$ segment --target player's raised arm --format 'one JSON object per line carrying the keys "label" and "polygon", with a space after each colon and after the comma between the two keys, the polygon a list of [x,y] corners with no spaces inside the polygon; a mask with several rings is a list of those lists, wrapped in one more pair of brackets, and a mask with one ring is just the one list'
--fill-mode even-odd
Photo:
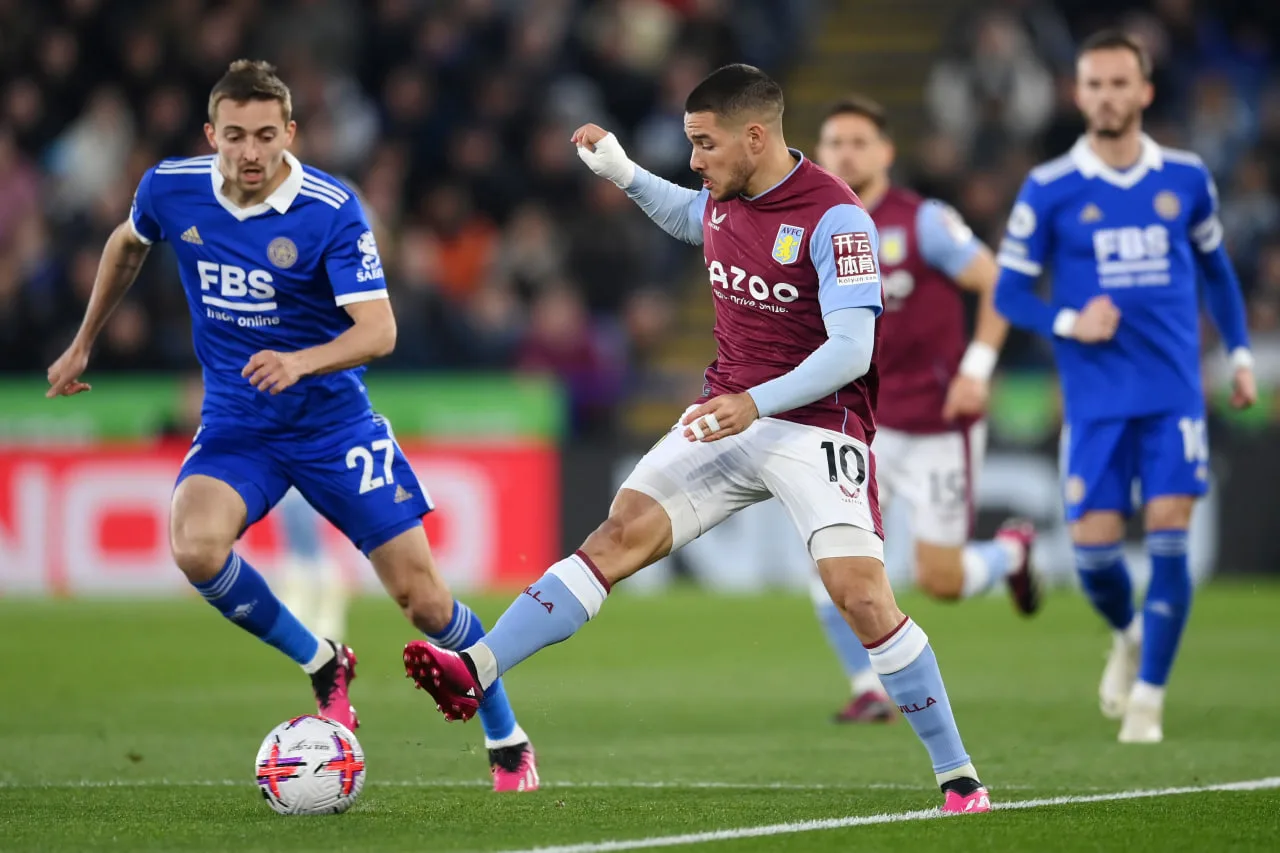
{"label": "player's raised arm", "polygon": [[254,354],[241,372],[256,389],[277,394],[307,375],[329,373],[361,366],[394,350],[397,334],[397,328],[385,285],[385,276],[373,233],[357,199],[351,198],[338,211],[338,219],[323,257],[336,304],[344,308],[353,321],[352,326],[330,342],[291,353],[264,351]]}
{"label": "player's raised arm", "polygon": [[682,187],[654,175],[631,161],[614,135],[593,124],[587,124],[575,131],[571,138],[577,148],[579,156],[595,174],[610,180],[626,192],[651,219],[670,235],[687,243],[698,245],[702,244],[702,219],[708,195],[707,190],[697,191]]}
{"label": "player's raised arm", "polygon": [[1095,297],[1079,310],[1065,307],[1057,311],[1036,294],[1035,287],[1043,271],[1044,260],[1051,251],[1050,228],[1047,215],[1041,210],[1040,185],[1030,176],[1024,184],[1009,218],[997,259],[1001,269],[994,297],[995,307],[1011,324],[1051,338],[1055,336],[1075,339],[1083,343],[1102,343],[1113,338],[1121,316],[1110,298],[1104,295]]}
{"label": "player's raised arm", "polygon": [[105,244],[83,321],[72,343],[48,370],[47,376],[50,386],[45,397],[69,396],[92,389],[79,378],[87,367],[93,345],[112,313],[136,278],[153,242],[164,237],[150,205],[150,180],[153,173],[148,170],[136,192],[129,220],[116,227]]}
{"label": "player's raised arm", "polygon": [[1223,243],[1223,228],[1218,215],[1218,199],[1213,177],[1204,169],[1203,182],[1192,213],[1190,235],[1197,264],[1203,277],[1205,302],[1229,353],[1233,374],[1233,405],[1242,408],[1250,406],[1257,400],[1245,306],[1238,280]]}
{"label": "player's raised arm", "polygon": [[878,234],[870,217],[862,208],[849,204],[832,207],[817,224],[810,242],[810,252],[819,277],[819,302],[829,338],[790,372],[747,390],[761,417],[779,414],[811,403],[833,393],[866,373],[870,366],[874,344],[875,320],[882,310],[881,285],[878,263]]}

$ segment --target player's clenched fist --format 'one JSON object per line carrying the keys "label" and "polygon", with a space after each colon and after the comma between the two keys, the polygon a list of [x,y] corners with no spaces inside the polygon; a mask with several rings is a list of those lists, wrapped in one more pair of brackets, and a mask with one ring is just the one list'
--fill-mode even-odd
{"label": "player's clenched fist", "polygon": [[1100,295],[1090,299],[1078,316],[1072,329],[1072,337],[1084,343],[1097,343],[1111,340],[1117,329],[1121,316],[1119,311],[1108,295]]}
{"label": "player's clenched fist", "polygon": [[628,157],[615,136],[596,124],[586,124],[577,129],[571,136],[571,140],[577,147],[578,155],[594,173],[611,181],[624,190],[631,184],[635,176],[636,166]]}
{"label": "player's clenched fist", "polygon": [[1246,367],[1240,367],[1233,373],[1233,391],[1231,399],[1232,406],[1238,409],[1248,409],[1256,403],[1257,399],[1256,381],[1252,368]]}
{"label": "player's clenched fist", "polygon": [[957,375],[950,384],[943,408],[943,418],[948,421],[971,417],[980,417],[986,412],[989,396],[989,383],[971,376]]}
{"label": "player's clenched fist", "polygon": [[685,427],[684,436],[690,441],[714,441],[740,433],[749,427],[760,416],[756,404],[750,394],[745,392],[718,396],[686,412],[680,423]]}
{"label": "player's clenched fist", "polygon": [[91,390],[91,386],[78,378],[88,366],[89,352],[73,343],[48,370],[47,375],[50,386],[45,397],[69,396]]}
{"label": "player's clenched fist", "polygon": [[250,384],[258,390],[268,392],[275,395],[297,383],[304,375],[295,353],[283,353],[267,350],[263,350],[253,355],[242,370],[242,375],[248,379]]}

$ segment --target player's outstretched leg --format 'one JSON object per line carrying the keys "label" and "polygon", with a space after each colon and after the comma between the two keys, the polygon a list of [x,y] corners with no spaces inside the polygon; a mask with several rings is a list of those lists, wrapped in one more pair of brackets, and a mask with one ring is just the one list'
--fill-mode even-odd
{"label": "player's outstretched leg", "polygon": [[870,557],[831,557],[817,561],[824,583],[869,651],[871,662],[889,696],[906,718],[929,752],[937,782],[945,796],[943,810],[949,813],[977,813],[990,811],[990,797],[962,743],[936,659],[924,631],[898,609],[881,561]]}
{"label": "player's outstretched leg", "polygon": [[639,492],[624,488],[615,500],[608,519],[588,537],[581,550],[553,565],[517,597],[483,640],[458,653],[444,651],[424,642],[409,643],[404,652],[407,675],[435,698],[443,715],[450,720],[471,719],[487,692],[506,671],[543,648],[566,640],[597,614],[613,584],[670,552],[672,541],[671,522],[660,503]]}
{"label": "player's outstretched leg", "polygon": [[[369,558],[383,583],[409,620],[431,640],[431,644],[420,641],[420,645],[460,650],[485,637],[484,625],[471,609],[453,598],[436,568],[422,525],[416,523],[404,531],[388,531],[393,537],[371,547]],[[535,791],[539,785],[535,753],[528,736],[520,726],[501,682],[496,682],[484,696],[477,696],[471,713],[478,711],[481,718],[495,791]]]}
{"label": "player's outstretched leg", "polygon": [[230,485],[202,474],[184,478],[175,491],[171,516],[170,541],[176,563],[200,594],[230,621],[286,654],[310,675],[320,713],[354,729],[359,725],[356,713],[349,700],[348,687],[355,674],[356,658],[349,648],[321,639],[304,626],[275,596],[260,573],[231,548],[246,518],[244,501]]}
{"label": "player's outstretched leg", "polygon": [[850,681],[852,694],[848,704],[834,716],[834,722],[841,723],[875,722],[892,723],[898,716],[896,706],[889,700],[873,668],[867,651],[848,624],[842,612],[831,600],[824,585],[819,580],[814,583],[811,591],[816,614],[825,636]]}

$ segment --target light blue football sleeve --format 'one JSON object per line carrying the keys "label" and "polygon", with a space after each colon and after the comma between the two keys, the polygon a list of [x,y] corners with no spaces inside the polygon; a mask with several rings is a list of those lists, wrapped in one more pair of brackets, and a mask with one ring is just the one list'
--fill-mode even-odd
{"label": "light blue football sleeve", "polygon": [[163,230],[155,212],[151,191],[154,168],[146,171],[140,181],[133,198],[130,214],[130,221],[135,234],[143,243],[150,244],[164,239]]}
{"label": "light blue football sleeve", "polygon": [[625,191],[650,218],[671,236],[694,245],[701,245],[703,241],[702,221],[709,194],[705,189],[698,191],[682,187],[654,175],[637,165],[634,178]]}
{"label": "light blue football sleeve", "polygon": [[939,201],[929,200],[919,207],[916,219],[917,242],[922,257],[928,265],[954,279],[967,267],[979,251],[981,244],[957,211]]}
{"label": "light blue football sleeve", "polygon": [[824,315],[828,339],[796,367],[783,375],[747,390],[756,404],[760,417],[767,417],[796,409],[828,396],[869,371],[873,350],[876,318],[880,306],[861,306],[838,309]]}
{"label": "light blue football sleeve", "polygon": [[879,236],[870,216],[859,205],[841,204],[830,208],[818,222],[810,240],[810,255],[819,278],[819,301],[823,316],[845,308],[867,308],[877,317],[882,311],[882,290],[878,262]]}

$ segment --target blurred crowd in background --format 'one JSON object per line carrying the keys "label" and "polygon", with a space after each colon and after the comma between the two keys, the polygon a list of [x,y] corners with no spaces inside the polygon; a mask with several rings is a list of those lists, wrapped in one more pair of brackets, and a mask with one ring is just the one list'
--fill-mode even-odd
{"label": "blurred crowd in background", "polygon": [[[575,156],[569,133],[586,120],[617,130],[632,157],[660,175],[691,185],[681,119],[684,95],[706,72],[727,61],[753,62],[785,80],[822,10],[819,0],[287,0],[116,0],[0,0],[0,370],[42,372],[74,334],[93,281],[99,252],[108,232],[126,217],[136,180],[159,158],[207,153],[202,127],[209,89],[234,58],[272,59],[293,91],[300,157],[358,187],[375,222],[402,334],[390,366],[426,369],[511,369],[554,372],[564,380],[580,410],[609,411],[671,325],[675,300],[700,282],[697,251],[663,236],[613,185],[592,177]],[[1280,384],[1280,84],[1276,56],[1279,5],[1247,0],[1125,2],[1121,0],[1003,0],[964,5],[922,93],[933,131],[919,140],[901,140],[901,176],[924,192],[954,203],[984,239],[995,246],[1013,197],[1030,166],[1066,151],[1081,130],[1071,99],[1075,44],[1095,27],[1120,22],[1144,38],[1155,56],[1157,95],[1147,130],[1161,142],[1199,152],[1218,179],[1227,238],[1248,299],[1262,380]],[[193,366],[187,309],[168,250],[158,249],[103,335],[94,370],[183,370]],[[1048,365],[1044,346],[1016,335],[1005,362],[1012,367]]]}
{"label": "blurred crowd in background", "polygon": [[[295,0],[161,1],[58,0],[39,6],[20,0],[0,0],[0,367],[7,371],[42,371],[70,340],[80,322],[104,239],[126,217],[136,181],[158,158],[208,153],[203,128],[209,89],[236,57],[267,58],[292,89],[300,158],[356,186],[374,220],[401,328],[391,367],[551,370],[565,378],[576,399],[605,408],[625,391],[627,370],[663,335],[674,289],[685,285],[695,252],[665,237],[612,185],[594,178],[577,158],[569,137],[577,125],[594,120],[632,142],[632,155],[660,173],[690,182],[681,113],[686,92],[718,64],[742,60],[775,70],[786,67],[803,25],[792,0],[692,0],[576,2],[572,0]],[[93,370],[173,370],[193,366],[187,310],[171,256],[159,248],[102,336]]]}

